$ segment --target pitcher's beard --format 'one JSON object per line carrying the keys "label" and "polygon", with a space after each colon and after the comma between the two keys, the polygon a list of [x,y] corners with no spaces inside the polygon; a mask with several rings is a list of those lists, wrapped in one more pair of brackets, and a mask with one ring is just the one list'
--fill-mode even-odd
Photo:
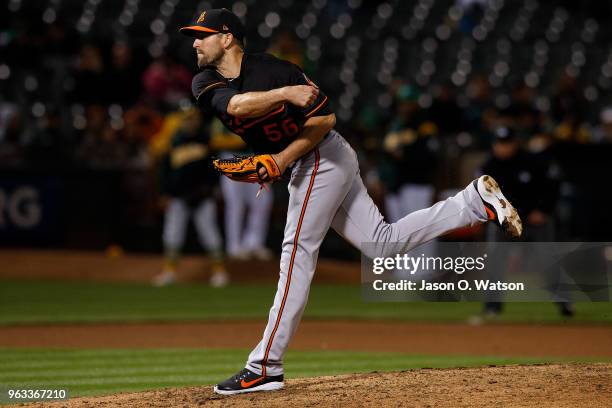
{"label": "pitcher's beard", "polygon": [[206,65],[204,61],[205,61],[203,55],[198,54],[197,57],[197,62],[198,68],[201,68],[205,66]]}
{"label": "pitcher's beard", "polygon": [[217,66],[221,59],[223,55],[221,52],[220,55],[216,56],[216,57],[209,60],[202,54],[198,54],[197,57],[197,64],[199,68],[201,68],[205,66]]}

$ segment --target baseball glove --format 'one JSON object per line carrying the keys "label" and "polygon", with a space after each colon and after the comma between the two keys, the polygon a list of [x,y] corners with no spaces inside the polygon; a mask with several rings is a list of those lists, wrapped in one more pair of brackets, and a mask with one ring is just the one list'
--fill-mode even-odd
{"label": "baseball glove", "polygon": [[[232,180],[236,181],[260,184],[277,181],[282,175],[276,162],[270,154],[257,155],[242,157],[235,157],[231,159],[217,159],[213,160],[213,165],[215,169]],[[263,166],[266,170],[267,174],[263,179],[259,176],[259,171]]]}

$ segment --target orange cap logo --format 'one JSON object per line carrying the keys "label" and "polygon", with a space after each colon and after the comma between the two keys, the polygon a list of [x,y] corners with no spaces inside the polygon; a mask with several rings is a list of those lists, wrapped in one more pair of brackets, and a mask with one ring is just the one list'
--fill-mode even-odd
{"label": "orange cap logo", "polygon": [[201,13],[196,22],[199,24],[199,23],[203,23],[205,18],[206,12],[207,11],[205,11]]}

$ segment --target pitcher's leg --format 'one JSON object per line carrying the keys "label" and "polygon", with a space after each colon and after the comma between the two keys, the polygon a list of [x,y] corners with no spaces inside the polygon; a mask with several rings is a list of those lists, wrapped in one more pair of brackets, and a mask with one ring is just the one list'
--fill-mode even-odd
{"label": "pitcher's leg", "polygon": [[[381,244],[377,248],[382,251],[376,255],[384,257],[384,253],[400,250],[404,251],[435,238],[454,229],[487,221],[487,214],[481,199],[475,187],[471,184],[454,196],[448,199],[437,203],[430,207],[409,214],[392,224],[387,223],[370,197],[360,177],[355,177],[352,187],[339,209],[332,223],[332,227],[356,247],[362,250],[366,249],[363,243],[376,243]],[[392,245],[385,246],[388,243]]]}
{"label": "pitcher's leg", "polygon": [[[427,184],[421,184],[407,183],[400,188],[399,193],[402,211],[401,216],[397,218],[394,222],[402,218],[407,214],[429,207],[433,204],[433,199],[435,190],[433,185]],[[437,241],[433,239],[419,246],[419,253],[426,257],[430,257],[435,256]],[[412,273],[417,273],[424,279],[430,277],[433,272],[422,268],[418,268]],[[403,278],[407,277],[412,272],[404,270],[396,271],[396,276]]]}
{"label": "pitcher's leg", "polygon": [[343,168],[332,161],[320,159],[318,149],[314,153],[315,161],[309,175],[294,174],[289,186],[290,195],[286,227],[282,250],[278,288],[262,340],[250,354],[246,368],[263,376],[274,376],[283,374],[282,360],[290,340],[298,325],[307,301],[311,281],[314,274],[320,246],[331,223],[332,219],[350,187],[355,173],[355,168]]}

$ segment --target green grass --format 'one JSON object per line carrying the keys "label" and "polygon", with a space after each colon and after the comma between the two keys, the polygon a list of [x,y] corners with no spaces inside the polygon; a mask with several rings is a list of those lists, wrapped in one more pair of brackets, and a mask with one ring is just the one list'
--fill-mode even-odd
{"label": "green grass", "polygon": [[[271,285],[241,286],[236,285],[221,289],[213,289],[203,285],[178,285],[162,288],[155,288],[142,284],[124,284],[81,282],[8,281],[0,281],[0,325],[41,323],[78,322],[181,321],[199,320],[262,319],[266,317],[273,298],[275,287]],[[362,300],[359,286],[314,285],[311,290],[309,302],[304,317],[312,319],[383,319],[414,321],[461,321],[481,311],[480,303],[426,303],[422,302],[398,303],[367,303]],[[507,305],[500,321],[519,322],[557,322],[561,320],[553,303],[512,303]],[[577,315],[574,321],[581,323],[591,322],[612,323],[612,303],[579,303],[577,307]]]}
{"label": "green grass", "polygon": [[[131,350],[127,349],[77,350],[55,349],[0,349],[0,388],[22,388],[26,387],[63,388],[68,389],[71,396],[95,395],[167,387],[177,387],[212,384],[229,376],[240,370],[249,351],[245,350],[163,349]],[[430,356],[395,353],[375,353],[332,351],[288,351],[285,361],[287,367],[286,376],[291,378],[375,371],[395,371],[427,367],[436,368],[515,364],[529,364],[549,362],[588,361],[594,360],[489,357],[457,356]]]}

